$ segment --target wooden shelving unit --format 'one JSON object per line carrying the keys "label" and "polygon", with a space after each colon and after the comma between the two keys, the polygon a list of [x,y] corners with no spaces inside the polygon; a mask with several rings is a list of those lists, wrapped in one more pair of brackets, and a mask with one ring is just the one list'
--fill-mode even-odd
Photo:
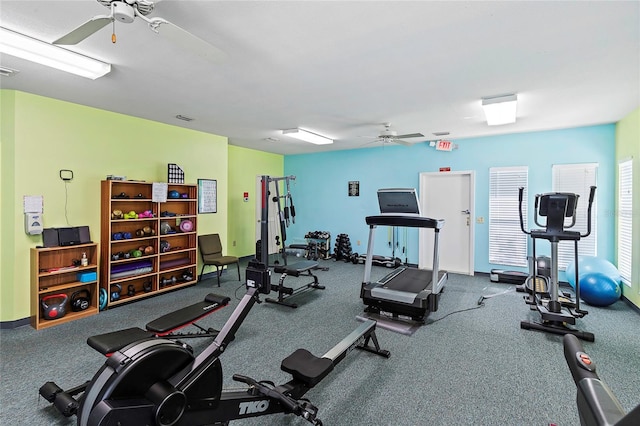
{"label": "wooden shelving unit", "polygon": [[[36,329],[46,328],[96,314],[99,312],[98,305],[99,289],[97,277],[100,276],[98,263],[99,253],[98,244],[93,243],[64,247],[42,248],[31,248],[31,325]],[[42,299],[57,294],[63,294],[67,296],[67,302],[64,307],[66,313],[58,318],[45,320]],[[86,295],[85,290],[89,293],[89,304],[86,309],[79,311],[73,311],[71,305],[72,295]],[[88,281],[78,281],[78,273],[95,273],[96,279]],[[89,262],[87,266],[75,266],[74,262],[79,263],[84,252]],[[53,300],[48,305],[54,305],[60,302]]]}
{"label": "wooden shelving unit", "polygon": [[[153,202],[153,183],[142,182],[106,180],[101,182],[101,240],[103,248],[101,259],[101,288],[105,289],[108,295],[108,306],[115,306],[151,296],[163,292],[194,284],[197,280],[197,185],[168,183],[168,192],[177,191],[179,198],[167,198],[167,202]],[[133,218],[121,218],[113,211],[120,212],[124,215],[131,212],[139,213],[150,212],[153,217]],[[184,221],[189,221],[192,227],[179,226]],[[136,249],[142,253],[137,258]],[[113,293],[119,293],[118,297],[113,298]],[[165,233],[169,228],[171,233]]]}

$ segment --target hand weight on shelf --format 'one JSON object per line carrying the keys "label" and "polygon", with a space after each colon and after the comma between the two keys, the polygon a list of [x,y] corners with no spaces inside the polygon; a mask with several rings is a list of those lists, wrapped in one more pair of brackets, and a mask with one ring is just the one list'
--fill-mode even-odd
{"label": "hand weight on shelf", "polygon": [[120,299],[120,294],[122,291],[122,286],[119,284],[111,284],[110,289],[111,295],[110,293],[110,298],[112,302]]}
{"label": "hand weight on shelf", "polygon": [[[43,310],[43,318],[49,320],[58,319],[63,317],[66,313],[66,304],[68,300],[68,296],[63,293],[59,293],[61,294],[48,295],[42,298],[41,302]],[[56,303],[51,303],[48,301],[57,299],[60,300]]]}
{"label": "hand weight on shelf", "polygon": [[168,285],[174,284],[177,282],[177,278],[174,276],[172,276],[169,278],[162,277],[160,280],[160,286],[161,288]]}
{"label": "hand weight on shelf", "polygon": [[130,296],[134,296],[136,292],[134,285],[130,284],[129,286],[128,284],[127,295]]}
{"label": "hand weight on shelf", "polygon": [[89,308],[90,304],[91,295],[88,289],[82,289],[72,293],[70,301],[71,309],[72,311],[77,312],[85,310]]}

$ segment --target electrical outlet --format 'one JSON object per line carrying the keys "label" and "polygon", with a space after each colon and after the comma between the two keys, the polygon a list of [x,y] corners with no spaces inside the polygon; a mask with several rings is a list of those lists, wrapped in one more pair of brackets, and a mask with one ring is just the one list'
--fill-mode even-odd
{"label": "electrical outlet", "polygon": [[477,217],[476,220],[477,223],[480,224],[484,224],[484,217]]}
{"label": "electrical outlet", "polygon": [[232,246],[235,247],[236,245],[236,240],[233,240]]}

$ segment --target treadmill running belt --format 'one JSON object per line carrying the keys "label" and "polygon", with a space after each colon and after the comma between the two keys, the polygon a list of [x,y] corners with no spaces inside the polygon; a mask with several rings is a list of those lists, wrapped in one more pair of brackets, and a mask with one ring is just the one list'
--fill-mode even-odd
{"label": "treadmill running belt", "polygon": [[409,304],[413,303],[417,294],[427,289],[432,288],[432,271],[410,268],[405,268],[399,273],[394,275],[387,281],[380,282],[381,285],[371,290],[371,295],[377,298],[386,299]]}

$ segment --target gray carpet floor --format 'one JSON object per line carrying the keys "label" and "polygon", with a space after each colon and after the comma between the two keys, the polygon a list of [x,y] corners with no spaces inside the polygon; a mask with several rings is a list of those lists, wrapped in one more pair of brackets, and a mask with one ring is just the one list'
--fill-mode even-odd
{"label": "gray carpet floor", "polygon": [[[563,356],[561,336],[519,329],[520,320],[536,318],[512,285],[491,283],[484,274],[475,277],[450,275],[437,312],[430,314],[428,323],[409,336],[378,328],[377,333],[381,346],[392,353],[389,359],[360,351],[351,352],[326,378],[306,395],[319,409],[318,417],[327,425],[549,425],[579,425],[574,386]],[[232,272],[222,276],[222,288],[216,287],[214,279],[207,279],[195,286],[104,311],[95,316],[38,331],[26,326],[11,330],[0,330],[0,425],[72,425],[76,418],[65,419],[38,394],[38,387],[50,380],[65,388],[90,379],[104,362],[104,358],[84,343],[89,336],[135,326],[140,327],[163,314],[201,300],[209,291],[229,296],[233,299],[229,306],[207,317],[201,325],[220,329],[245,291]],[[364,266],[342,262],[320,261],[330,270],[315,272],[326,289],[296,295],[297,309],[264,303],[254,307],[222,358],[225,388],[243,387],[231,379],[232,374],[239,373],[261,380],[284,382],[289,378],[279,369],[281,360],[298,348],[305,348],[320,357],[360,324],[355,318],[364,311],[359,292]],[[640,315],[621,300],[606,308],[586,307],[591,312],[576,325],[595,334],[596,342],[583,344],[597,364],[601,375],[627,411],[640,403],[640,337]],[[232,423],[251,425],[301,425],[309,423],[292,415],[277,414]],[[206,339],[190,339],[188,343],[199,353],[211,342]],[[287,277],[286,284],[296,287],[307,282],[302,278]],[[376,279],[389,272],[384,267],[374,267],[373,275]],[[480,296],[496,294],[479,307],[477,303]]]}

